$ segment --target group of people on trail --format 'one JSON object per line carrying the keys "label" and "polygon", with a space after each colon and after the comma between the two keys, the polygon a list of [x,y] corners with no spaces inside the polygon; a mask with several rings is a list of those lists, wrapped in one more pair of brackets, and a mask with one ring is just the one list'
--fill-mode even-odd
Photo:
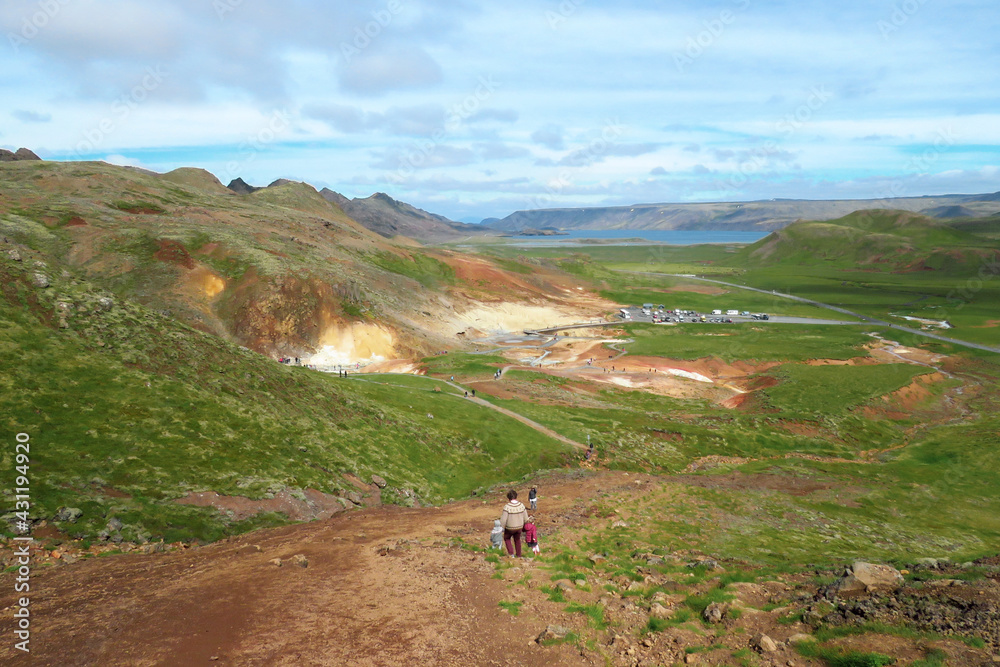
{"label": "group of people on trail", "polygon": [[500,378],[502,374],[502,369],[497,369],[494,374],[494,378],[495,380]]}
{"label": "group of people on trail", "polygon": [[[501,539],[509,556],[522,557],[522,535],[527,546],[537,555],[540,551],[538,541],[537,528],[533,516],[529,515],[524,504],[517,499],[518,495],[517,490],[511,489],[507,494],[508,501],[502,511],[500,518],[494,521],[494,527],[491,533],[491,541],[493,548],[501,549]],[[529,501],[533,510],[537,508],[537,489],[533,486],[529,494]]]}

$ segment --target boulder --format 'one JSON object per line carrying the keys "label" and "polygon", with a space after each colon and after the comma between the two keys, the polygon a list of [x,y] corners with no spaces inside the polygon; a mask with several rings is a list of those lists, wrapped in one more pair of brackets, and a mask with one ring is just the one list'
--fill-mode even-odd
{"label": "boulder", "polygon": [[776,642],[767,635],[762,633],[755,635],[751,642],[751,647],[755,650],[761,653],[769,653],[779,650]]}
{"label": "boulder", "polygon": [[541,643],[545,641],[563,639],[573,631],[569,628],[564,626],[554,625],[549,625],[536,637],[536,642]]}
{"label": "boulder", "polygon": [[113,517],[108,521],[107,525],[107,529],[109,532],[120,531],[123,527],[123,522],[117,518]]}
{"label": "boulder", "polygon": [[346,498],[356,505],[361,505],[363,502],[363,498],[360,493],[354,491],[350,491],[345,494]]}
{"label": "boulder", "polygon": [[54,517],[55,521],[74,523],[83,515],[83,511],[77,508],[67,507],[60,507]]}
{"label": "boulder", "polygon": [[657,618],[668,618],[672,617],[674,613],[673,610],[667,608],[657,602],[653,602],[650,607],[650,616]]}
{"label": "boulder", "polygon": [[556,588],[566,592],[574,590],[574,585],[569,581],[564,579],[556,582],[554,586]]}
{"label": "boulder", "polygon": [[144,545],[143,552],[147,554],[162,553],[165,551],[165,544],[161,541]]}
{"label": "boulder", "polygon": [[589,556],[589,560],[595,565],[605,560],[606,560],[606,556],[598,553],[594,553]]}
{"label": "boulder", "polygon": [[720,603],[710,603],[704,610],[702,616],[707,623],[717,624],[721,622],[726,614],[727,608],[726,606]]}
{"label": "boulder", "polygon": [[386,487],[387,483],[385,479],[378,475],[372,474],[371,479],[372,483],[379,487],[380,489]]}
{"label": "boulder", "polygon": [[904,581],[901,573],[892,566],[857,561],[834,586],[836,594],[883,591],[889,591],[897,589]]}
{"label": "boulder", "polygon": [[36,287],[44,289],[50,287],[50,281],[48,277],[44,274],[36,271],[33,275],[32,282]]}
{"label": "boulder", "polygon": [[8,255],[14,262],[22,262],[22,257],[20,253],[17,249],[11,249],[8,251]]}
{"label": "boulder", "polygon": [[279,558],[274,558],[268,562],[277,567],[282,567],[283,563],[281,559]]}
{"label": "boulder", "polygon": [[102,297],[97,301],[98,305],[101,309],[105,311],[109,311],[113,308],[114,304],[114,300],[109,297]]}
{"label": "boulder", "polygon": [[303,554],[297,554],[292,557],[292,561],[298,566],[303,568],[307,568],[309,564],[307,557]]}

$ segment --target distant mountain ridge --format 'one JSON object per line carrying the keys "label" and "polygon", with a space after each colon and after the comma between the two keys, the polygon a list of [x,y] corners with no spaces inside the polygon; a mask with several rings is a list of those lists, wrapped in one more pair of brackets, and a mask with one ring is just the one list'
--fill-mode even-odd
{"label": "distant mountain ridge", "polygon": [[443,216],[427,212],[404,202],[399,201],[384,193],[378,192],[366,198],[350,199],[325,187],[320,193],[326,200],[337,205],[348,215],[367,228],[387,238],[402,236],[408,237],[421,241],[438,241],[451,239],[461,235],[482,234],[487,231],[481,226],[453,221]]}
{"label": "distant mountain ridge", "polygon": [[628,206],[543,209],[517,211],[500,220],[486,219],[482,223],[497,231],[512,232],[527,228],[538,229],[593,229],[697,230],[770,231],[782,228],[799,220],[834,220],[859,210],[880,208],[902,210],[945,218],[966,216],[979,217],[1000,212],[1000,192],[980,195],[947,195],[895,198],[875,200],[801,200],[779,199],[766,201],[734,202],[639,204]]}
{"label": "distant mountain ridge", "polygon": [[[349,198],[328,188],[324,188],[317,193],[325,200],[337,207],[362,226],[386,238],[402,236],[425,242],[434,242],[450,240],[462,235],[482,234],[492,231],[482,226],[456,222],[443,216],[431,213],[395,199],[384,193],[378,192],[366,198]],[[235,178],[227,187],[238,194],[247,195],[294,183],[287,179],[277,179],[264,188],[249,185],[241,178]]]}

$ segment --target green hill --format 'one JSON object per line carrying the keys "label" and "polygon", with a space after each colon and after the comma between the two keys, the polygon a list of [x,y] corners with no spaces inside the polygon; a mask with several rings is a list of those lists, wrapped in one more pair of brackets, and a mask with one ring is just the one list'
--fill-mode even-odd
{"label": "green hill", "polygon": [[936,270],[954,274],[966,272],[986,260],[1000,258],[1000,251],[981,237],[946,222],[903,211],[869,210],[853,213],[840,219],[827,222],[799,222],[774,232],[760,241],[745,248],[727,261],[726,265],[750,268],[783,265],[795,265],[897,272]]}

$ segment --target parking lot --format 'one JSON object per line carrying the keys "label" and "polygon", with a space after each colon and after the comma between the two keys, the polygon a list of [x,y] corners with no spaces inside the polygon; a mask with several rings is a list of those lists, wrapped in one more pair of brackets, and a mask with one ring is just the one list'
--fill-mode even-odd
{"label": "parking lot", "polygon": [[680,313],[665,307],[661,310],[657,303],[651,309],[640,306],[631,306],[623,308],[619,311],[619,316],[623,321],[630,322],[662,323],[669,324],[732,324],[754,322],[768,322],[772,323],[837,325],[862,324],[859,320],[841,320],[783,316],[764,313],[752,313],[748,311],[740,311],[736,314],[732,314],[728,311],[722,311],[722,314],[681,309]]}

